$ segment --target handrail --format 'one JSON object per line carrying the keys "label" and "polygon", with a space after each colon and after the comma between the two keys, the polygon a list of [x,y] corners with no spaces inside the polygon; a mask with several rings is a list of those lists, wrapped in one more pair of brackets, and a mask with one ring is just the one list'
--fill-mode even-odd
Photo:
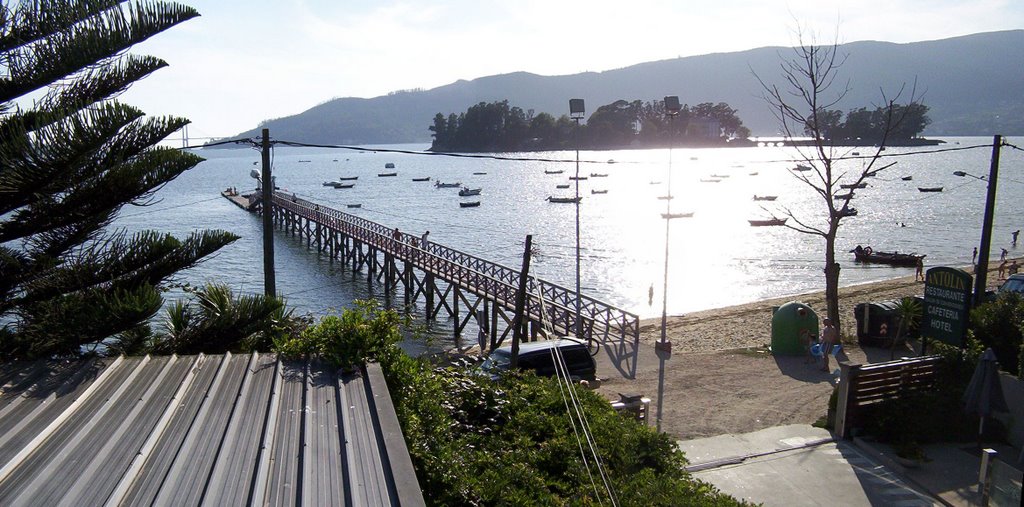
{"label": "handrail", "polygon": [[[486,295],[507,306],[513,305],[519,284],[520,271],[431,241],[424,250],[417,236],[399,232],[398,236],[387,226],[300,198],[277,190],[274,194],[274,205],[338,231],[389,254],[396,256],[479,295]],[[543,316],[567,332],[575,328],[576,291],[532,276],[527,279],[527,313],[536,319],[541,318],[541,302],[537,291],[543,292],[545,307],[551,316]],[[581,319],[630,336],[639,332],[639,320],[638,316],[592,297],[580,294]]]}

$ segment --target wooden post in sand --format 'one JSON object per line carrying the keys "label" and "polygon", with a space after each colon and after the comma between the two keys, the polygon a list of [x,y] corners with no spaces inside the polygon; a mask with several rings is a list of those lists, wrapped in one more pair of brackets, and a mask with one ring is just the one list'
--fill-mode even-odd
{"label": "wooden post in sand", "polygon": [[834,430],[836,434],[839,438],[848,438],[850,430],[847,426],[850,416],[849,411],[851,388],[854,379],[860,371],[861,365],[851,363],[847,361],[840,361],[840,379],[836,410]]}

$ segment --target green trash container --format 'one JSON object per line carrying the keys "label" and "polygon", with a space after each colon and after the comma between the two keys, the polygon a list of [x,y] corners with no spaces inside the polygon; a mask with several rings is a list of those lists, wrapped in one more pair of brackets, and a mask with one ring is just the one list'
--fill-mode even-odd
{"label": "green trash container", "polygon": [[802,355],[807,353],[807,345],[810,339],[819,337],[819,322],[817,314],[807,305],[799,302],[789,302],[777,308],[772,317],[772,331],[771,350],[774,355]]}

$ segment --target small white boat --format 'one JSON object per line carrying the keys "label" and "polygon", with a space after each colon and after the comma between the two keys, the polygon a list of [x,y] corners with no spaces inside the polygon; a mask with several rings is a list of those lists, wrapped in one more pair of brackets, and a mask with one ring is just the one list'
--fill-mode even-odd
{"label": "small white boat", "polygon": [[482,190],[481,188],[471,189],[467,187],[463,187],[459,192],[459,196],[475,196],[480,194]]}
{"label": "small white boat", "polygon": [[459,182],[451,183],[444,183],[440,181],[436,181],[435,183],[435,187],[438,188],[458,188],[462,186],[463,185]]}

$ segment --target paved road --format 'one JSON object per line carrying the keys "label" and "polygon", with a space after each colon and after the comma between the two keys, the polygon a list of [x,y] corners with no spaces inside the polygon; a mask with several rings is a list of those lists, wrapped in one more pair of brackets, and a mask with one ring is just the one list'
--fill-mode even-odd
{"label": "paved road", "polygon": [[694,476],[713,484],[730,495],[769,506],[802,506],[825,505],[860,506],[924,506],[941,505],[928,496],[917,491],[885,467],[873,461],[849,442],[832,442],[829,432],[806,425],[788,425],[740,435],[726,435],[679,442],[691,463],[689,468]]}

